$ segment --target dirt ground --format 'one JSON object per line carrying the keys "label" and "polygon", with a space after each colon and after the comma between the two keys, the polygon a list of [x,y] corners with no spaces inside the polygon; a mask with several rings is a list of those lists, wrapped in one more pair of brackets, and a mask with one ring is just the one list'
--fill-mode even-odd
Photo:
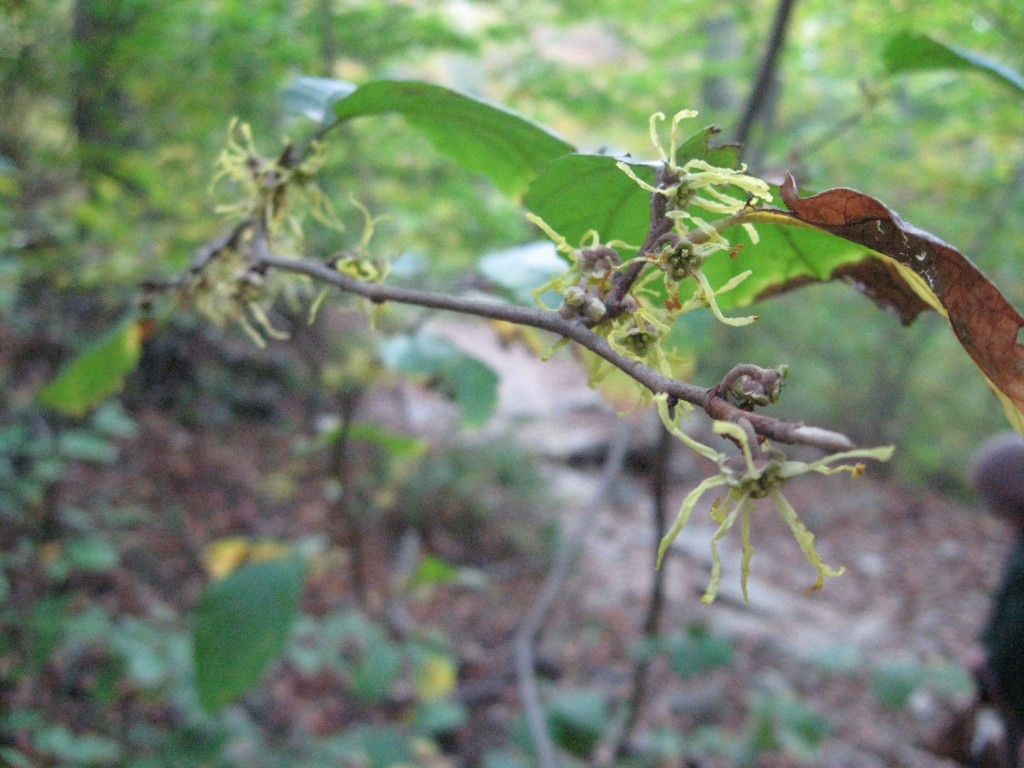
{"label": "dirt ground", "polygon": [[[801,698],[828,720],[830,732],[813,764],[826,768],[899,766],[937,768],[953,766],[921,749],[922,740],[939,726],[955,696],[923,686],[900,708],[885,705],[870,687],[873,673],[896,662],[955,663],[964,659],[981,627],[1010,542],[1001,524],[960,503],[873,479],[870,472],[861,478],[815,476],[793,482],[787,495],[813,532],[825,561],[847,570],[813,595],[803,594],[815,577],[782,521],[768,505],[755,516],[750,602],[744,604],[739,588],[739,544],[735,533],[721,543],[723,572],[720,596],[710,607],[699,602],[709,577],[711,524],[704,504],[667,558],[667,604],[660,621],[663,634],[698,624],[726,637],[736,652],[733,663],[684,682],[656,661],[638,740],[663,727],[687,741],[700,725],[743,730],[751,691]],[[272,423],[240,423],[222,431],[190,429],[154,409],[135,414],[142,432],[112,476],[81,468],[72,480],[73,493],[88,496],[98,483],[122,488],[120,500],[172,515],[127,530],[120,544],[123,568],[100,583],[85,586],[115,614],[145,614],[155,602],[186,613],[203,587],[201,553],[206,543],[229,534],[292,537],[331,530],[331,510],[315,491],[292,493],[285,504],[268,502],[268,478],[291,461],[291,435]],[[598,505],[575,567],[543,629],[536,655],[546,675],[562,686],[598,686],[618,699],[628,694],[633,652],[649,599],[655,538],[645,462],[660,427],[645,414],[636,413],[633,459]],[[578,366],[564,358],[541,363],[531,351],[501,344],[490,329],[440,323],[439,329],[495,366],[502,376],[500,412],[484,431],[468,438],[477,441],[518,440],[540,454],[550,490],[550,516],[566,532],[593,506],[592,490],[619,419],[588,387]],[[513,663],[513,638],[546,573],[537,558],[512,558],[482,566],[489,579],[485,588],[439,587],[430,598],[402,606],[411,622],[443,628],[459,650],[459,697],[471,708],[471,723],[452,739],[464,765],[498,742],[519,706]],[[333,681],[309,679],[284,666],[266,684],[276,726],[323,734],[347,726],[358,713],[339,700]],[[362,531],[371,604],[383,610],[401,532],[377,524]],[[303,606],[315,614],[353,603],[353,585],[346,564],[318,572],[308,587]],[[402,399],[405,424],[427,434],[451,429],[451,413],[435,399],[411,387]],[[671,510],[707,471],[680,449],[672,455]],[[796,765],[785,753],[768,752],[759,766]],[[367,412],[388,414],[393,393],[368,404]],[[48,705],[67,714],[69,704],[51,696]],[[701,768],[726,764],[706,757]]]}

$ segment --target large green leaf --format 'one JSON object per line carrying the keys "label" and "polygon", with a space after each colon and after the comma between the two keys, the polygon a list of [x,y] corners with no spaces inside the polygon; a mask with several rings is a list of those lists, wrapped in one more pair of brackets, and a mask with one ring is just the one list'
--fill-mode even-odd
{"label": "large green leaf", "polygon": [[842,265],[862,260],[868,252],[866,248],[818,230],[801,226],[796,222],[779,217],[780,223],[771,223],[772,214],[764,214],[765,220],[755,225],[760,241],[756,246],[750,243],[745,233],[737,228],[724,233],[733,243],[745,245],[734,257],[724,253],[715,255],[705,263],[704,270],[712,286],[719,287],[741,272],[752,270],[752,274],[736,288],[715,298],[722,309],[742,307],[760,299],[769,297],[778,286],[830,280]]}
{"label": "large green leaf", "polygon": [[224,579],[211,584],[200,599],[195,609],[195,618],[193,655],[199,699],[206,709],[214,710],[236,699],[259,681],[268,665],[282,652],[287,640],[291,624],[297,610],[305,573],[304,561],[297,554],[245,564]]}
{"label": "large green leaf", "polygon": [[477,359],[467,354],[443,337],[422,333],[413,335],[397,336],[380,342],[379,348],[382,359],[390,366],[410,375],[425,377],[433,383],[445,394],[451,397],[459,408],[463,423],[470,427],[481,425],[490,417],[497,403],[498,376],[492,369]]}
{"label": "large green leaf", "polygon": [[[553,162],[532,184],[526,198],[526,205],[575,246],[589,229],[597,229],[603,241],[619,239],[637,246],[644,240],[649,224],[649,195],[617,167],[615,158],[593,155],[570,155]],[[867,249],[813,228],[802,226],[791,218],[765,213],[757,227],[761,245],[753,246],[739,227],[726,233],[735,243],[745,245],[734,258],[724,253],[709,259],[704,269],[713,286],[720,286],[741,272],[752,270],[753,274],[735,289],[717,298],[723,310],[748,305],[775,287],[798,280],[828,280],[839,266],[863,258]],[[650,165],[631,165],[638,176],[653,184],[654,172]]]}
{"label": "large green leaf", "polygon": [[415,128],[425,134],[436,147],[468,170],[488,177],[497,187],[510,194],[521,194],[532,178],[551,160],[574,151],[570,144],[537,124],[507,109],[444,87],[418,81],[375,81],[353,88],[351,84],[321,79],[299,78],[286,92],[286,104],[308,116],[317,117],[316,104],[318,97],[338,122],[364,116],[392,113],[400,114]]}
{"label": "large green leaf", "polygon": [[[637,246],[641,244],[648,228],[649,214],[649,195],[616,166],[617,158],[604,155],[573,154],[560,158],[549,164],[531,185],[525,199],[526,207],[541,218],[572,245],[578,245],[588,230],[597,230],[603,242],[618,239]],[[655,170],[649,165],[634,164],[633,169],[639,177],[653,184]]]}
{"label": "large green leaf", "polygon": [[1024,95],[1024,75],[979,53],[942,43],[925,34],[903,31],[890,38],[883,52],[884,63],[890,73],[942,69],[976,70],[1011,88]]}
{"label": "large green leaf", "polygon": [[45,406],[73,416],[82,416],[93,406],[120,390],[127,375],[136,365],[140,355],[143,333],[141,324],[133,319],[123,323],[103,338],[85,350],[62,370],[57,377],[41,389],[38,394],[39,402]]}
{"label": "large green leaf", "polygon": [[[617,239],[636,246],[641,244],[648,230],[650,195],[617,167],[618,158],[605,155],[574,154],[562,157],[549,164],[531,184],[525,199],[526,207],[539,216],[572,245],[578,245],[589,229],[597,231],[603,243]],[[720,166],[733,167],[739,160],[734,146],[712,147],[709,140],[719,132],[714,126],[708,126],[692,135],[679,145],[676,152],[677,163],[682,164],[691,159],[703,159]],[[638,177],[653,185],[656,164],[629,162]]]}

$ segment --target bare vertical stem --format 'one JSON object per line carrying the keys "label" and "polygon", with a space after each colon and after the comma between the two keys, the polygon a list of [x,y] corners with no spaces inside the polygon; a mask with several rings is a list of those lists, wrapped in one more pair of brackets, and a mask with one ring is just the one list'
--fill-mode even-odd
{"label": "bare vertical stem", "polygon": [[[651,494],[654,529],[652,563],[656,563],[659,544],[665,532],[668,517],[667,496],[671,449],[676,442],[668,430],[661,429],[654,462],[651,468]],[[623,725],[614,752],[621,758],[629,753],[633,732],[641,717],[648,690],[650,660],[648,654],[643,654],[634,665],[629,699],[627,704],[626,719]],[[659,632],[660,619],[665,599],[664,589],[665,567],[654,570],[647,613],[642,632],[644,641],[656,637]]]}
{"label": "bare vertical stem", "polygon": [[336,506],[338,518],[332,527],[334,543],[340,545],[346,533],[350,540],[351,561],[350,568],[353,587],[359,607],[365,609],[369,604],[362,531],[359,519],[353,508],[353,498],[350,467],[351,461],[350,440],[351,424],[363,395],[363,390],[356,389],[342,392],[338,399],[341,422],[340,433],[332,449],[330,459],[332,469],[341,487]]}
{"label": "bare vertical stem", "polygon": [[576,526],[559,551],[538,596],[529,609],[517,633],[515,645],[516,667],[519,690],[530,735],[537,754],[537,763],[542,768],[558,768],[561,764],[548,730],[535,674],[534,646],[542,627],[564,584],[587,533],[593,525],[596,515],[602,508],[623,465],[633,428],[629,420],[623,419],[613,440],[603,468],[601,477]]}

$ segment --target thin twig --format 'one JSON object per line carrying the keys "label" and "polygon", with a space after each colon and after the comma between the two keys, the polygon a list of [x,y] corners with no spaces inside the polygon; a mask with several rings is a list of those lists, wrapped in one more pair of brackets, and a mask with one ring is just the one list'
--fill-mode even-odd
{"label": "thin twig", "polygon": [[532,740],[536,749],[538,762],[541,768],[558,768],[560,762],[548,732],[534,669],[534,645],[544,622],[560,592],[587,533],[592,527],[596,516],[606,502],[614,483],[620,474],[634,426],[623,418],[613,439],[599,480],[574,529],[561,548],[539,594],[530,607],[518,631],[515,644],[517,675],[523,707]]}
{"label": "thin twig", "polygon": [[616,351],[607,340],[589,328],[579,319],[565,320],[557,312],[503,303],[497,300],[454,296],[355,279],[323,263],[265,254],[260,265],[306,275],[377,303],[394,302],[506,321],[551,332],[578,343],[625,373],[655,394],[664,393],[678,401],[684,401],[703,409],[712,419],[737,422],[742,418],[748,420],[758,435],[786,444],[803,444],[831,452],[850,450],[855,445],[847,436],[830,430],[782,420],[759,413],[745,411],[730,403],[718,394],[715,387],[706,388],[672,378]]}
{"label": "thin twig", "polygon": [[[643,257],[647,254],[652,253],[659,241],[673,229],[675,222],[668,215],[668,199],[662,194],[652,192],[650,204],[650,215],[651,221],[648,233],[634,261],[623,269],[616,272],[612,279],[612,288],[605,300],[609,315],[613,317],[621,311],[622,302],[640,276],[646,265]],[[657,171],[656,184],[658,189],[666,189],[680,182],[679,176],[665,164]]]}

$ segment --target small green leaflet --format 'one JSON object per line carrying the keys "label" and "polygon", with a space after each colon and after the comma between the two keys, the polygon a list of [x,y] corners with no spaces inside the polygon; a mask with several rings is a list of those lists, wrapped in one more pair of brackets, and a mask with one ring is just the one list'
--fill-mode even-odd
{"label": "small green leaflet", "polygon": [[[349,423],[347,434],[347,440],[370,443],[382,449],[393,458],[414,458],[422,454],[427,449],[424,441],[386,428],[379,424],[361,421]],[[319,446],[335,444],[346,432],[344,425],[339,424],[324,432],[314,444]],[[304,452],[309,447],[303,447]]]}
{"label": "small green leaflet", "polygon": [[421,586],[430,585],[452,583],[458,580],[460,569],[448,562],[431,554],[423,557],[408,578],[405,585],[405,589],[410,590]]}
{"label": "small green leaflet", "polygon": [[391,367],[410,375],[426,377],[444,394],[451,397],[459,408],[463,424],[468,427],[482,426],[491,415],[497,403],[498,376],[492,369],[477,359],[465,353],[451,342],[440,336],[420,333],[413,335],[396,336],[380,342],[379,349],[382,360]]}
{"label": "small green leaflet", "polygon": [[594,688],[580,688],[561,691],[553,695],[546,709],[546,718],[552,737],[558,746],[576,756],[581,758],[590,754],[608,728],[611,720],[611,715],[606,694],[601,690]]}
{"label": "small green leaflet", "polygon": [[304,560],[297,554],[244,564],[221,581],[213,582],[201,597],[195,609],[193,656],[199,700],[207,710],[212,711],[235,700],[259,681],[267,667],[284,649],[293,619],[297,611],[305,574]]}
{"label": "small green leaflet", "polygon": [[139,359],[144,327],[135,318],[124,322],[103,338],[83,351],[60,372],[57,377],[42,388],[38,394],[38,400],[42,405],[72,416],[81,417],[93,406],[120,390],[127,374],[133,370]]}
{"label": "small green leaflet", "polygon": [[416,81],[375,81],[356,87],[349,83],[318,78],[297,78],[285,92],[285,105],[293,111],[327,123],[327,115],[333,112],[334,119],[340,122],[363,116],[393,113],[402,115],[413,127],[420,131],[442,152],[471,172],[483,174],[502,191],[515,195],[521,194],[535,175],[550,161],[574,151],[570,144],[537,124],[507,109],[444,87]]}
{"label": "small green leaflet", "polygon": [[889,73],[894,74],[903,72],[942,69],[976,70],[1003,84],[1012,88],[1020,94],[1024,94],[1024,75],[979,53],[942,43],[925,34],[903,31],[890,38],[883,52],[883,60]]}

